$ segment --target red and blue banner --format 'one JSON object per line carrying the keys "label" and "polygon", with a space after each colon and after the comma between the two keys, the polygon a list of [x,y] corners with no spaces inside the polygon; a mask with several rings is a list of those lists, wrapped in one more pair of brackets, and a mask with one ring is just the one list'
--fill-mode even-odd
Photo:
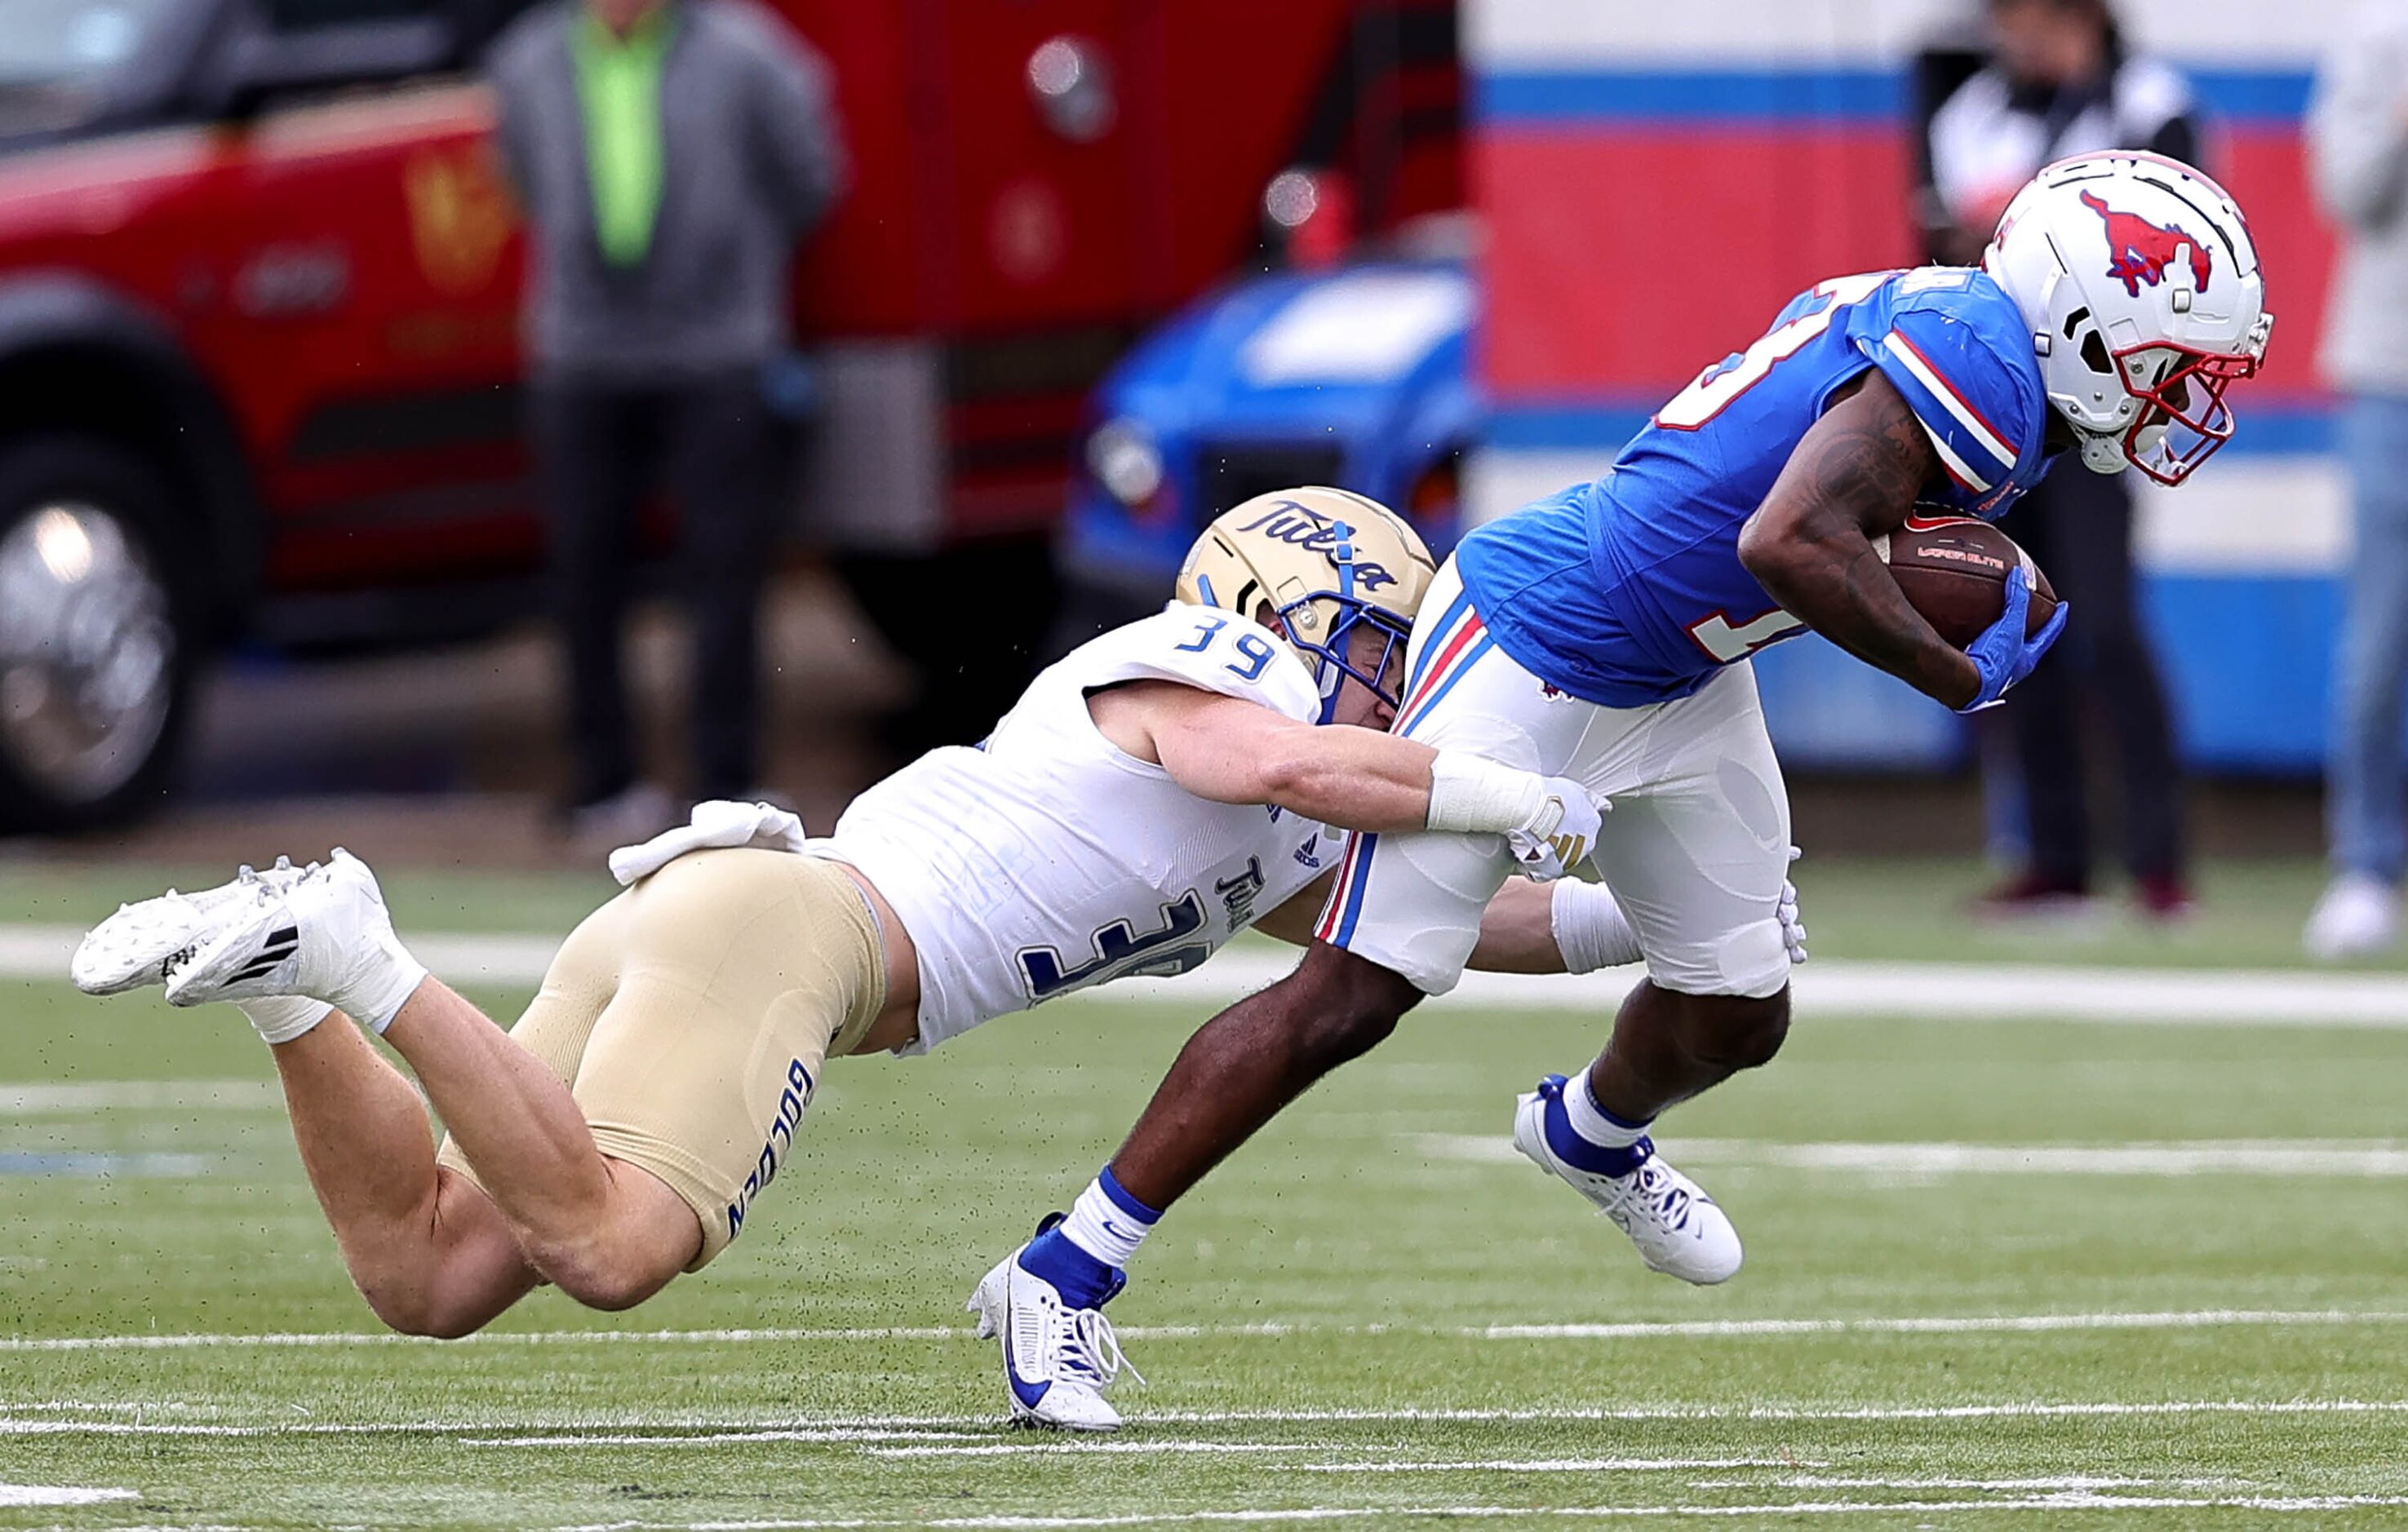
{"label": "red and blue banner", "polygon": [[[1646,416],[1711,363],[1745,345],[1797,291],[1833,275],[1916,263],[1913,64],[1919,49],[1978,40],[1979,6],[1941,0],[1726,0],[1649,9],[1596,0],[1471,0],[1467,27],[1474,107],[1473,183],[1487,231],[1477,367],[1496,413],[1469,485],[1474,515],[1493,514],[1594,474]],[[2146,589],[2194,764],[2229,769],[2299,771],[2319,764],[2334,605],[2330,576],[2347,555],[2346,504],[2327,448],[2329,408],[2314,363],[2335,242],[2306,180],[2300,127],[2326,6],[2275,7],[2228,0],[2125,0],[2117,11],[2136,42],[2185,70],[2209,123],[2209,166],[2249,212],[2278,322],[2266,371],[2233,395],[2243,428],[2229,450],[2180,493],[2143,489],[2138,538]],[[1798,644],[1764,657],[1767,704],[1786,753],[1800,762],[1929,764],[1962,748],[1956,723],[1820,645]]]}

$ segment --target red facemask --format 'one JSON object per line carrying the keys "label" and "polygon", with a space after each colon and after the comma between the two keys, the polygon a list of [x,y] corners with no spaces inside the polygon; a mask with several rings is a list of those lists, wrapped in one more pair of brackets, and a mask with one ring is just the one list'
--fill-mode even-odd
{"label": "red facemask", "polygon": [[2122,437],[2124,457],[2152,480],[2169,485],[2179,484],[2233,436],[2235,416],[2222,396],[2229,385],[2257,372],[2260,361],[2254,355],[2207,352],[2164,341],[2153,341],[2113,353],[2125,387],[2143,407]]}

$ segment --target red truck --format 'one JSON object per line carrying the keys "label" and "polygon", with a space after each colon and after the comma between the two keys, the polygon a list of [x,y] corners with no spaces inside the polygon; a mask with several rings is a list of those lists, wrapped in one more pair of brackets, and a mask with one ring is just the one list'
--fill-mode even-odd
{"label": "red truck", "polygon": [[[10,0],[0,11],[0,829],[70,829],[136,813],[167,791],[194,667],[228,635],[394,643],[458,634],[496,614],[525,611],[542,549],[520,429],[520,231],[486,145],[493,107],[474,63],[525,0]],[[796,313],[813,360],[811,449],[799,454],[795,500],[879,621],[910,651],[968,626],[925,620],[931,601],[978,614],[982,653],[1024,665],[1046,615],[994,593],[1044,585],[1047,540],[1074,466],[1088,387],[1140,328],[1262,252],[1264,189],[1291,165],[1338,166],[1374,222],[1456,203],[1457,86],[1452,7],[1402,0],[772,0],[832,64],[855,188],[796,265]]]}

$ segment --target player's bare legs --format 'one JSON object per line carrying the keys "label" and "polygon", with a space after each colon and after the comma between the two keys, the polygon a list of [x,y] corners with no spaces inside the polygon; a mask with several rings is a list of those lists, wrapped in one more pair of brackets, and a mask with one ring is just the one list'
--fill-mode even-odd
{"label": "player's bare legs", "polygon": [[473,1333],[539,1282],[494,1202],[466,1179],[437,1166],[426,1111],[417,1093],[357,1030],[336,1015],[272,1049],[302,1161],[354,1282],[380,1320],[403,1333],[450,1338]]}
{"label": "player's bare legs", "polygon": [[1622,1002],[1610,1040],[1588,1072],[1589,1088],[1597,1104],[1616,1117],[1641,1124],[1723,1081],[1738,1071],[1770,1062],[1786,1038],[1790,1010],[1787,986],[1768,997],[1682,994],[1642,980]]}
{"label": "player's bare legs", "polygon": [[1352,952],[1315,942],[1294,973],[1220,1013],[1193,1035],[1109,1167],[1121,1187],[1152,1209],[1167,1208],[1281,1110],[1327,1073],[1382,1042],[1423,995],[1410,981]]}
{"label": "player's bare legs", "polygon": [[[701,1251],[702,1228],[691,1207],[651,1174],[604,1157],[562,1077],[416,963],[395,936],[372,873],[340,850],[328,865],[291,878],[262,874],[241,896],[151,901],[104,922],[85,946],[114,960],[87,976],[93,984],[111,984],[128,966],[165,979],[171,1004],[230,1000],[241,1005],[278,1055],[305,1161],[358,1281],[380,1314],[404,1328],[464,1334],[543,1279],[595,1308],[624,1309],[658,1290]],[[476,1176],[439,1167],[417,1093],[362,1039],[327,1025],[330,1006],[389,1039],[419,1077]],[[466,1270],[451,1270],[450,1256],[464,1250]]]}
{"label": "player's bare legs", "polygon": [[631,1307],[666,1285],[701,1249],[701,1229],[691,1208],[651,1173],[601,1155],[580,1109],[560,1079],[471,1004],[431,976],[418,986],[383,1034],[420,1079],[434,1108],[477,1171],[494,1208],[535,1270],[580,1301],[607,1310]]}
{"label": "player's bare legs", "polygon": [[559,1077],[464,998],[431,976],[418,986],[383,1034],[414,1071],[532,1267],[579,1301],[606,1310],[628,1308],[657,1292],[699,1253],[703,1235],[693,1209],[652,1173],[601,1154],[580,1110]]}

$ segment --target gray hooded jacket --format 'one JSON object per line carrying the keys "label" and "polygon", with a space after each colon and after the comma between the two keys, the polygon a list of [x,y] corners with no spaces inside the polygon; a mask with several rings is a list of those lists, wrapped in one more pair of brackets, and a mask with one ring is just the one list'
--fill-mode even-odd
{"label": "gray hooded jacket", "polygon": [[662,73],[663,186],[652,242],[643,261],[623,268],[605,261],[595,236],[586,136],[569,30],[581,17],[579,0],[552,0],[520,20],[494,46],[488,68],[498,97],[500,154],[530,222],[529,287],[524,339],[537,375],[652,381],[762,363],[789,339],[788,293],[794,248],[840,193],[848,175],[824,64],[794,32],[744,0],[681,0]]}

